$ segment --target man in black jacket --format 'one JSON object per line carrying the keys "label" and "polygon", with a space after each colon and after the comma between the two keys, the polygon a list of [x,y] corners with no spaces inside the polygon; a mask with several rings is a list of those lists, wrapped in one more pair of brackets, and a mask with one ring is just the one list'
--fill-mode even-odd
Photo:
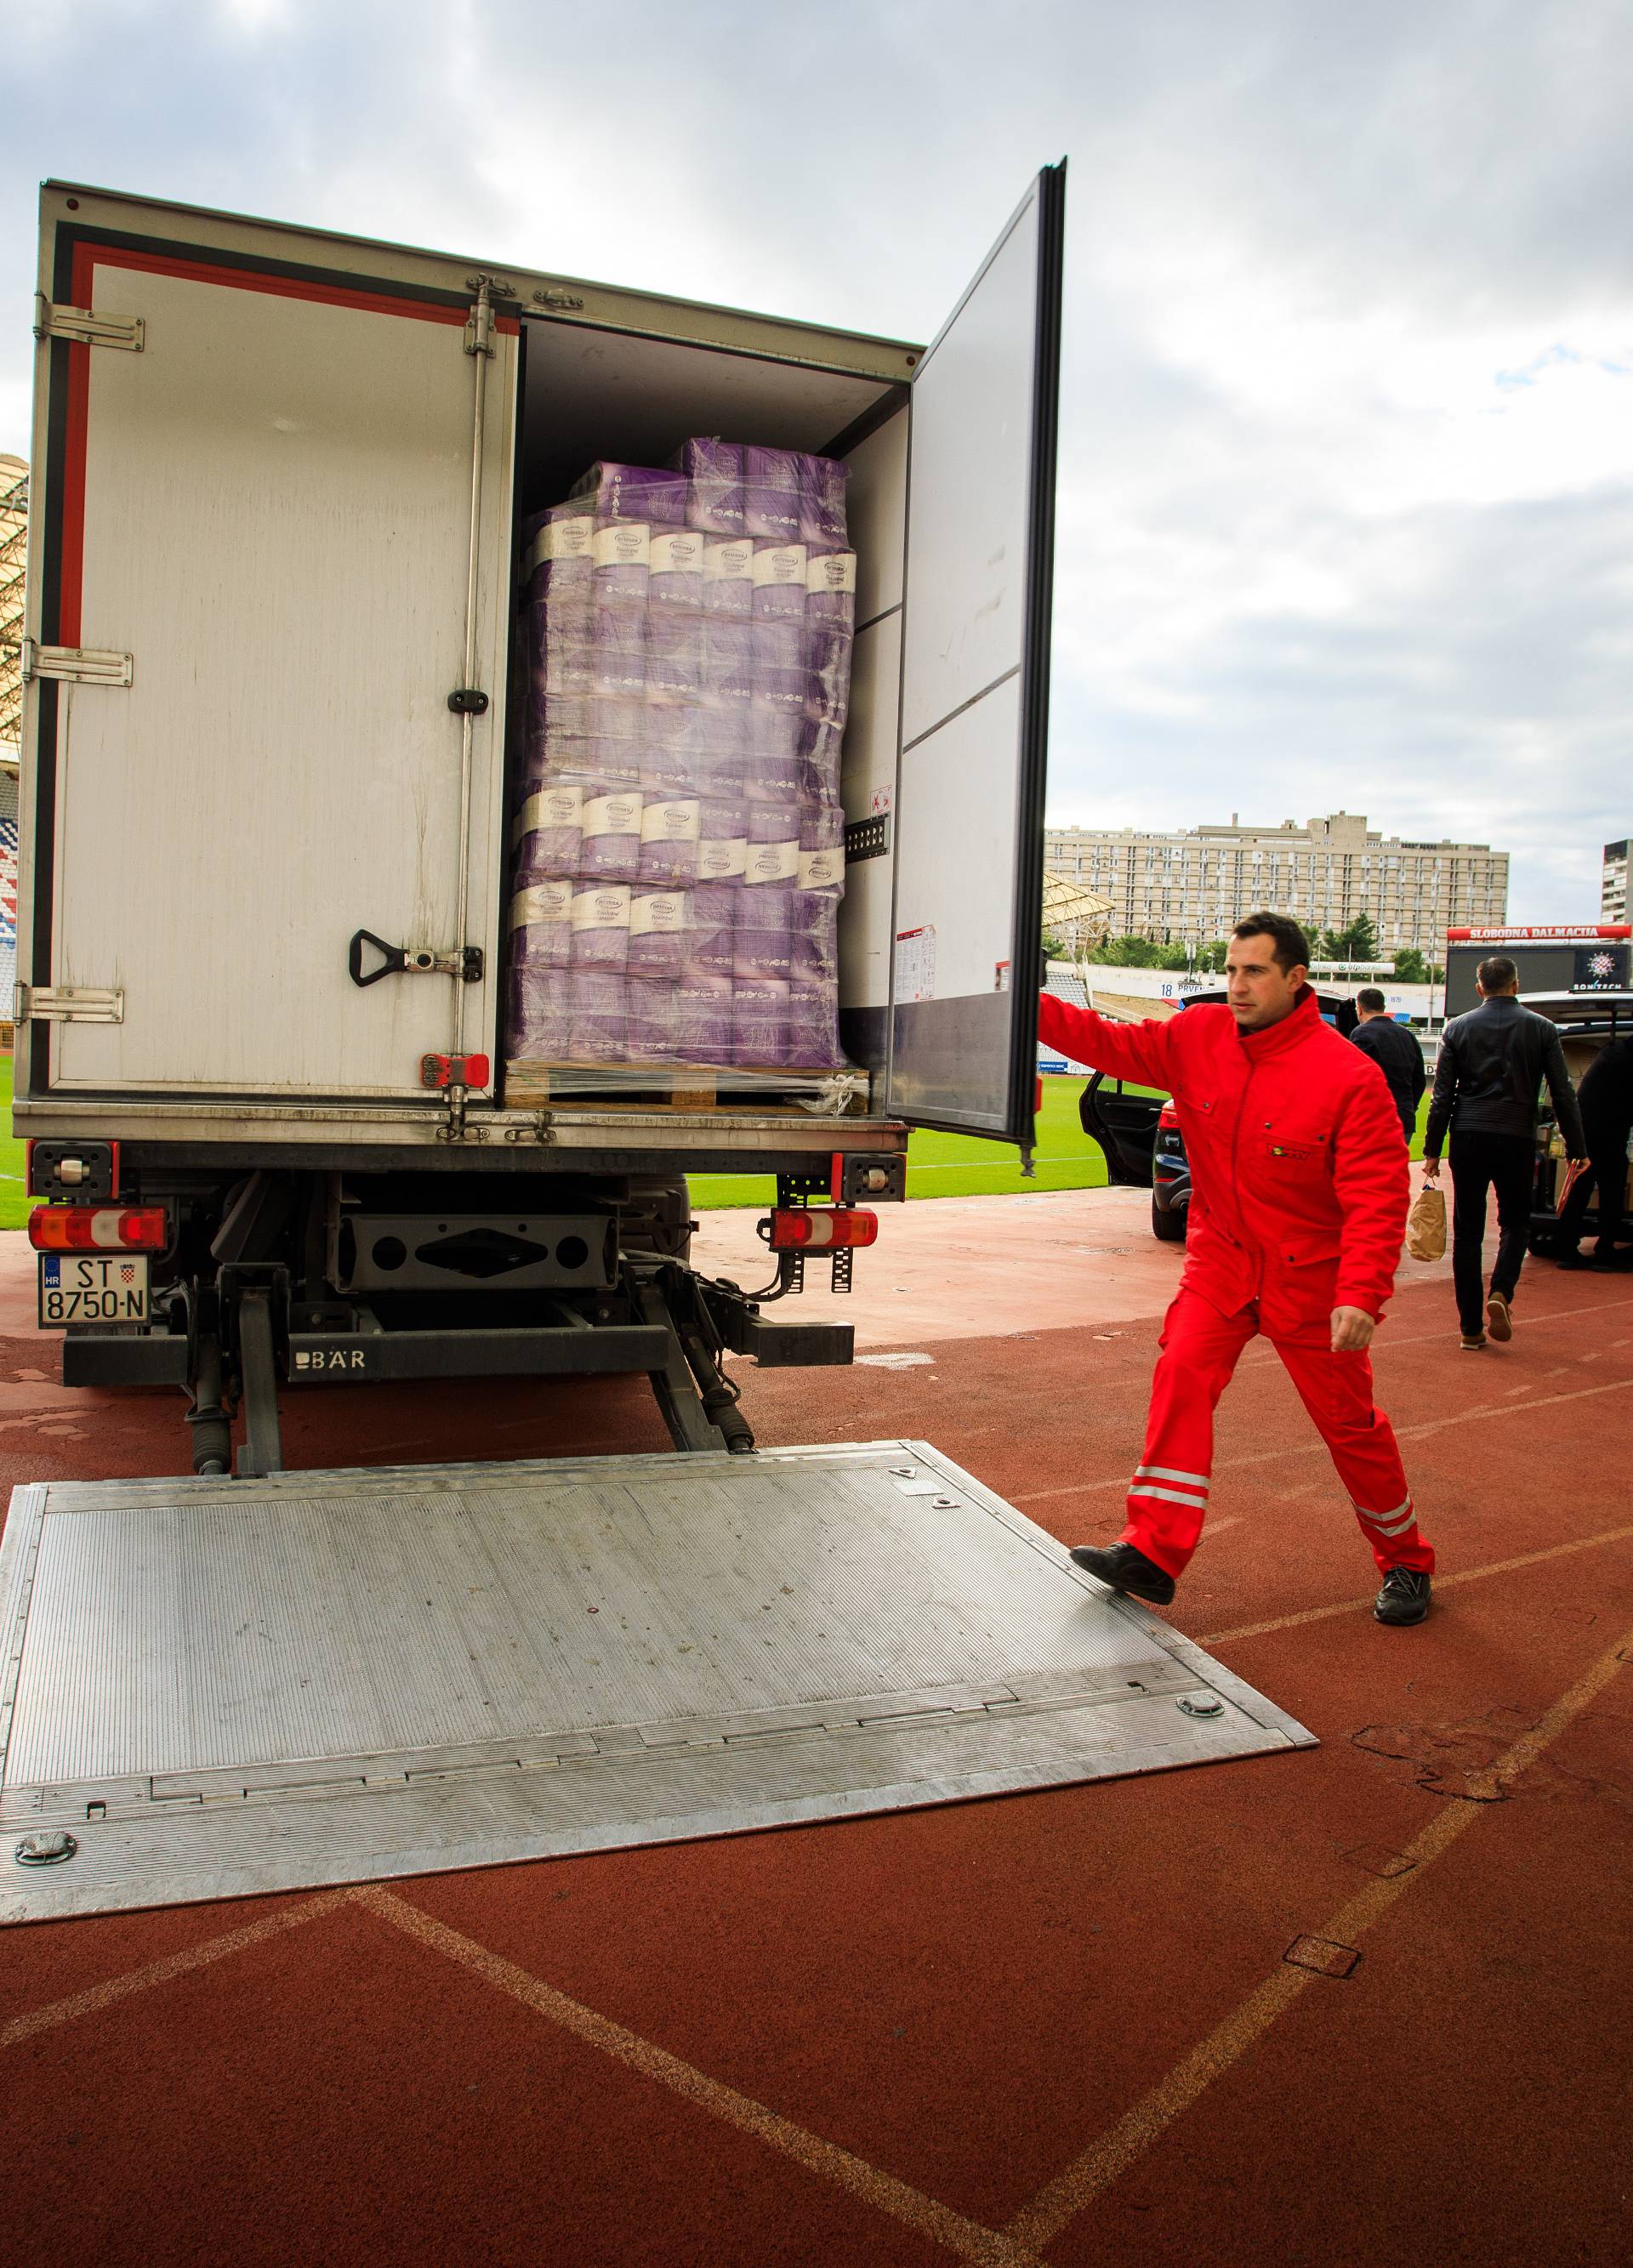
{"label": "man in black jacket", "polygon": [[1592,1265],[1607,1269],[1619,1265],[1615,1251],[1616,1233],[1624,1211],[1629,1133],[1633,1131],[1633,1040],[1615,1037],[1602,1046],[1584,1075],[1578,1092],[1589,1160],[1589,1170],[1573,1183],[1560,1211],[1559,1266],[1584,1266],[1578,1248],[1591,1191],[1597,1191],[1599,1227]]}
{"label": "man in black jacket", "polygon": [[[1585,1161],[1586,1141],[1555,1024],[1518,1005],[1517,968],[1510,958],[1496,954],[1482,961],[1476,975],[1482,1005],[1449,1023],[1443,1036],[1424,1141],[1426,1180],[1437,1180],[1442,1145],[1450,1124],[1452,1174],[1454,1190],[1453,1272],[1464,1351],[1479,1351],[1490,1336],[1504,1342],[1512,1337],[1511,1307],[1526,1249],[1534,1174],[1539,1090],[1545,1077],[1570,1160]],[[1500,1244],[1482,1315],[1482,1254],[1488,1187],[1496,1186]]]}
{"label": "man in black jacket", "polygon": [[1352,1043],[1376,1062],[1383,1071],[1401,1120],[1402,1130],[1408,1145],[1415,1130],[1417,1109],[1427,1079],[1422,1045],[1410,1030],[1388,1016],[1384,993],[1371,986],[1360,990],[1356,997],[1358,1023],[1349,1035]]}

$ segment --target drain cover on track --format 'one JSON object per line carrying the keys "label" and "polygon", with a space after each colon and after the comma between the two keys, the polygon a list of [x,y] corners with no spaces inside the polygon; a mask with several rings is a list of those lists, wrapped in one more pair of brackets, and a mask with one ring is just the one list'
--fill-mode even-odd
{"label": "drain cover on track", "polygon": [[12,1921],[372,1879],[836,1818],[1312,1745],[1311,1734],[1155,1618],[1074,1569],[1059,1543],[922,1442],[837,1447],[276,1475],[269,1478],[35,1484],[15,1491],[0,1561],[0,1633],[16,1672],[0,1776],[0,1850],[75,1846],[50,1866],[0,1858],[0,1918]]}

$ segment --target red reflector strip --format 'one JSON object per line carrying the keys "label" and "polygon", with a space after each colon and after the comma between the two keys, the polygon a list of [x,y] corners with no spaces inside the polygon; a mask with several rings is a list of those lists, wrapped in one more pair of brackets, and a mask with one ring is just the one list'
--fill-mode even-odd
{"label": "red reflector strip", "polygon": [[43,1251],[143,1250],[163,1251],[168,1241],[167,1215],[163,1206],[137,1208],[48,1205],[33,1209],[27,1228],[32,1247]]}
{"label": "red reflector strip", "polygon": [[774,1211],[771,1217],[770,1247],[774,1250],[831,1248],[841,1247],[868,1247],[875,1243],[878,1232],[878,1218],[873,1211],[834,1207],[813,1207]]}

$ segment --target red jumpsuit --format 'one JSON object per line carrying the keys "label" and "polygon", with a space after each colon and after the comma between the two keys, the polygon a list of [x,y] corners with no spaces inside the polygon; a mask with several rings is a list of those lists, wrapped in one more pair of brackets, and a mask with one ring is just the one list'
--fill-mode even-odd
{"label": "red jumpsuit", "polygon": [[1409,1200],[1408,1156],[1398,1115],[1378,1065],[1323,1022],[1308,989],[1288,1018],[1260,1032],[1241,1033],[1225,1005],[1189,1007],[1166,1022],[1112,1023],[1046,994],[1040,998],[1039,1036],[1077,1061],[1171,1093],[1193,1179],[1184,1277],[1164,1321],[1142,1459],[1130,1488],[1124,1538],[1172,1577],[1181,1573],[1199,1541],[1210,1488],[1214,1410],[1245,1344],[1260,1332],[1272,1342],[1325,1441],[1380,1570],[1399,1565],[1432,1574],[1435,1554],[1419,1532],[1393,1431],[1373,1403],[1369,1355],[1330,1351],[1330,1314],[1346,1305],[1380,1319],[1400,1254]]}

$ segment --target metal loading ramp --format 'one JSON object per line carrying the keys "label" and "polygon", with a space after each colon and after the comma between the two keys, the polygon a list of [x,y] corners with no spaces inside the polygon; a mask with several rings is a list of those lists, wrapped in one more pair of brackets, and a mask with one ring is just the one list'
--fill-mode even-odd
{"label": "metal loading ramp", "polygon": [[716,1835],[1119,1776],[1314,1744],[1312,1734],[1151,1615],[1076,1572],[1057,1542],[921,1441],[831,1447],[279,1474],[266,1478],[34,1484],[14,1491],[0,1564],[6,1686],[0,1698],[0,1919],[15,1921],[203,1900]]}

